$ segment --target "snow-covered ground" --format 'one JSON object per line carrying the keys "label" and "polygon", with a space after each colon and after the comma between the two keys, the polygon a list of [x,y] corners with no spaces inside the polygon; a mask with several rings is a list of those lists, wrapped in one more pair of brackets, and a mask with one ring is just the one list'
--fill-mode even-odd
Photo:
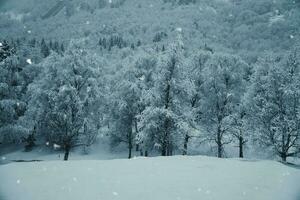
{"label": "snow-covered ground", "polygon": [[261,161],[230,159],[220,159],[211,157],[195,156],[175,156],[167,157],[145,158],[141,157],[132,159],[98,160],[54,161],[27,163],[12,163],[0,166],[0,192],[5,200],[112,200],[116,199],[129,200],[247,200],[298,200],[300,193],[300,169],[289,167],[274,161]]}

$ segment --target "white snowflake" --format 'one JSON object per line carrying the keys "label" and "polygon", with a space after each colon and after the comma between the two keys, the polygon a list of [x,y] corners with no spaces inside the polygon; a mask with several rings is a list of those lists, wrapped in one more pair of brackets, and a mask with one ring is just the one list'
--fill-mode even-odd
{"label": "white snowflake", "polygon": [[89,25],[90,23],[90,21],[86,21],[86,24]]}
{"label": "white snowflake", "polygon": [[117,192],[113,192],[114,197],[115,196],[118,196],[118,193]]}
{"label": "white snowflake", "polygon": [[179,28],[176,28],[177,33],[178,32],[182,32],[182,28],[181,27],[177,27]]}
{"label": "white snowflake", "polygon": [[293,39],[294,37],[294,35],[290,35],[290,38]]}
{"label": "white snowflake", "polygon": [[19,179],[16,181],[18,185],[19,183],[20,185],[21,181]]}
{"label": "white snowflake", "polygon": [[61,146],[57,144],[54,144],[53,147],[55,149],[59,149]]}
{"label": "white snowflake", "polygon": [[73,181],[76,182],[77,182],[77,178],[75,177],[73,177]]}
{"label": "white snowflake", "polygon": [[0,41],[0,47],[4,46],[3,45]]}
{"label": "white snowflake", "polygon": [[31,34],[31,30],[28,30],[27,33],[30,34]]}
{"label": "white snowflake", "polygon": [[6,160],[6,156],[5,158],[3,155],[2,160]]}
{"label": "white snowflake", "polygon": [[112,0],[109,0],[109,3],[112,4]]}
{"label": "white snowflake", "polygon": [[50,144],[48,140],[46,143],[47,146],[50,146],[48,145]]}
{"label": "white snowflake", "polygon": [[29,64],[32,64],[32,60],[30,58],[25,61]]}

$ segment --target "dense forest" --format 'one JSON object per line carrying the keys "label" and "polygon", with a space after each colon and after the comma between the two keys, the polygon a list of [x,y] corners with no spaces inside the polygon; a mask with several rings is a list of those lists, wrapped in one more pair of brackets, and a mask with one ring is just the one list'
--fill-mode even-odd
{"label": "dense forest", "polygon": [[77,148],[87,148],[102,140],[108,143],[112,149],[121,147],[128,152],[128,159],[136,152],[141,156],[204,155],[213,155],[219,157],[244,157],[258,158],[262,156],[286,162],[288,157],[300,157],[300,1],[284,0],[151,0],[97,0],[85,1],[81,0],[47,1],[28,0],[26,5],[18,6],[19,1],[1,1],[0,8],[0,150],[12,146],[22,144],[28,152],[39,146],[50,149],[58,149],[64,152],[64,160],[68,160],[70,152]]}

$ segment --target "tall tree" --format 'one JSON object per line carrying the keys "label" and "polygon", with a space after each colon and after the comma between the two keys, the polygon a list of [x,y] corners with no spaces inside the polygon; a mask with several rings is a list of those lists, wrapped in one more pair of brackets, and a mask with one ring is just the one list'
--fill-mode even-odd
{"label": "tall tree", "polygon": [[31,101],[31,108],[35,104],[37,116],[36,123],[41,125],[40,130],[45,130],[44,134],[48,141],[61,147],[65,151],[64,160],[68,160],[69,154],[72,148],[79,146],[85,146],[90,145],[90,134],[94,134],[98,133],[87,129],[98,122],[93,121],[94,116],[97,112],[97,101],[99,97],[99,84],[97,80],[100,79],[99,75],[100,69],[96,58],[90,53],[81,49],[75,45],[62,56],[54,53],[45,60],[42,65],[43,69],[40,79],[31,85],[32,98]]}
{"label": "tall tree", "polygon": [[159,149],[162,156],[167,156],[172,155],[175,149],[182,149],[185,133],[190,129],[186,118],[184,114],[185,109],[184,106],[188,101],[187,100],[192,93],[193,92],[189,91],[193,89],[191,81],[186,81],[183,70],[185,58],[183,54],[184,48],[180,35],[179,36],[178,40],[168,48],[168,51],[159,53],[159,60],[156,69],[155,77],[153,76],[154,85],[149,91],[149,103],[141,115],[141,121],[140,125],[141,129],[141,136],[146,146],[153,146]]}
{"label": "tall tree", "polygon": [[201,111],[202,115],[201,119],[203,124],[206,128],[208,133],[208,138],[216,143],[217,147],[217,157],[224,157],[224,146],[232,141],[229,132],[231,128],[230,123],[236,108],[240,101],[240,97],[243,90],[243,68],[247,65],[239,58],[234,56],[223,54],[215,54],[210,60],[204,71],[203,77],[204,77],[202,98],[201,103]]}
{"label": "tall tree", "polygon": [[255,129],[257,132],[259,142],[268,147],[272,147],[277,155],[281,157],[282,161],[286,162],[287,157],[294,156],[299,152],[299,147],[300,109],[300,60],[298,52],[295,50],[285,56],[271,56],[261,61],[259,65],[256,69],[250,90],[248,92],[248,101],[251,114],[255,123]]}

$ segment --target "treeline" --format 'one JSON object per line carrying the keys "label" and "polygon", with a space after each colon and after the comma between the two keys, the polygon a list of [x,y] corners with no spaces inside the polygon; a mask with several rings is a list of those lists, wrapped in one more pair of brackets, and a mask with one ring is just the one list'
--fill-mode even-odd
{"label": "treeline", "polygon": [[[144,156],[159,151],[162,156],[169,156],[180,153],[184,155],[188,154],[191,139],[214,146],[213,152],[219,157],[225,157],[225,145],[234,144],[238,146],[240,158],[244,156],[245,145],[255,145],[262,149],[270,149],[284,161],[289,157],[300,155],[300,57],[297,48],[285,53],[265,55],[254,64],[247,63],[240,57],[215,51],[210,51],[206,48],[192,52],[187,51],[179,34],[178,39],[161,50],[154,48],[141,49],[124,48],[120,56],[115,55],[113,62],[104,56],[100,57],[95,51],[84,48],[80,42],[71,42],[67,48],[63,50],[57,44],[58,50],[48,55],[43,49],[51,46],[48,42],[40,41],[37,46],[20,48],[16,52],[10,53],[7,47],[2,43],[0,56],[1,60],[0,69],[0,143],[5,144],[25,141],[27,150],[34,148],[37,139],[50,147],[59,147],[65,151],[64,159],[67,160],[70,152],[75,147],[92,145],[99,135],[107,135],[110,139],[110,144],[112,148],[122,143],[128,147],[128,157],[131,158],[134,149]],[[116,39],[116,46],[124,40]],[[99,45],[104,45],[103,39],[100,39]],[[40,60],[32,59],[39,54]]]}

